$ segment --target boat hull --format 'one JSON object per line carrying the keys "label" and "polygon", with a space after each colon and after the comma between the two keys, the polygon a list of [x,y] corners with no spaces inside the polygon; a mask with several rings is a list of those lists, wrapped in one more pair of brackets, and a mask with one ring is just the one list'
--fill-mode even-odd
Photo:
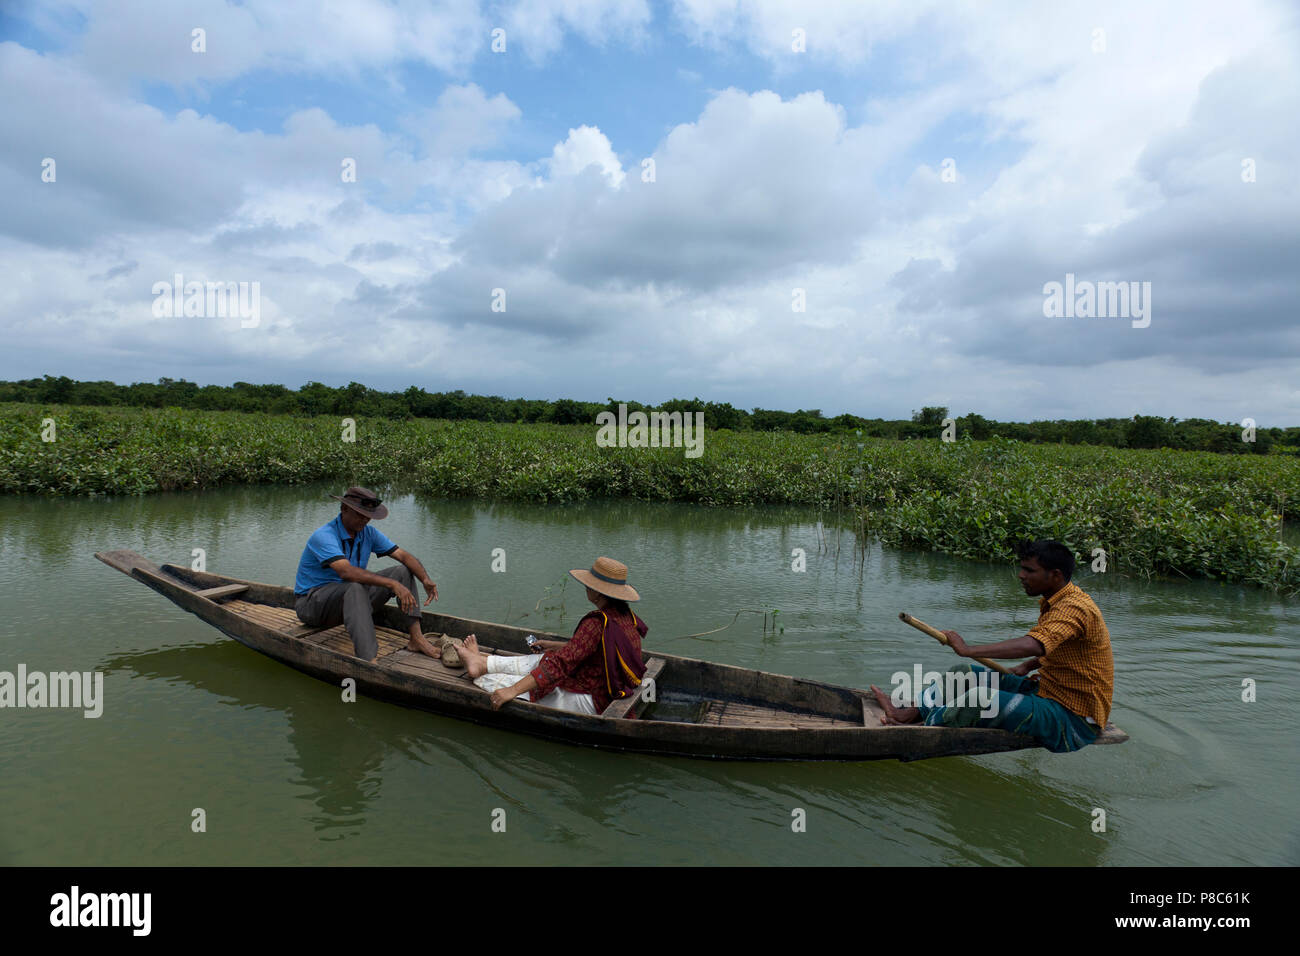
{"label": "boat hull", "polygon": [[[376,614],[381,650],[375,663],[357,659],[342,628],[308,628],[295,619],[292,590],[168,565],[158,566],[131,551],[97,552],[96,557],[155,590],[241,644],[315,678],[337,686],[350,677],[361,695],[432,713],[578,745],[644,753],[735,760],[911,760],[1018,750],[1038,746],[1031,738],[996,729],[879,725],[880,710],[871,695],[861,690],[654,652],[656,701],[617,702],[603,715],[581,715],[517,700],[493,711],[488,696],[460,671],[450,671],[434,660],[405,650],[404,618],[396,607],[386,605]],[[502,654],[526,654],[525,630],[504,625],[423,612],[423,629],[462,638],[473,632],[481,645]],[[1098,742],[1120,742],[1128,738],[1112,725]],[[561,635],[539,634],[543,639],[566,640]]]}

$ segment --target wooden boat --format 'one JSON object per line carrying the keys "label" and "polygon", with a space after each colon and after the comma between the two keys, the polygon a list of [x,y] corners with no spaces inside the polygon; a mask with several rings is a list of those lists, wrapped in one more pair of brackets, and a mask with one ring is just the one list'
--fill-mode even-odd
{"label": "wooden boat", "polygon": [[[379,656],[373,664],[356,658],[345,627],[315,628],[303,625],[295,615],[293,590],[169,565],[158,566],[128,549],[96,553],[96,558],[142,582],[241,643],[305,673],[338,686],[343,678],[354,678],[360,694],[435,713],[566,742],[626,751],[741,760],[907,760],[1016,750],[1038,746],[1034,739],[997,729],[880,725],[881,711],[868,691],[654,652],[646,657],[648,681],[630,698],[613,702],[598,716],[569,713],[516,699],[494,712],[487,693],[471,683],[464,669],[448,669],[437,660],[407,650],[403,616],[393,603],[376,613]],[[422,614],[424,630],[462,638],[474,632],[484,650],[499,654],[526,654],[525,629],[427,612]],[[1129,737],[1110,724],[1096,744],[1121,743]],[[561,635],[537,634],[544,639],[567,640]]]}

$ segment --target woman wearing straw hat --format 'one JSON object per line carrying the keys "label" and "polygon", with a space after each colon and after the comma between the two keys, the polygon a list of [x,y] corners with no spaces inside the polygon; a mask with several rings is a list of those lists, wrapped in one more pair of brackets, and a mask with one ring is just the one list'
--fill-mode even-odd
{"label": "woman wearing straw hat", "polygon": [[539,641],[536,646],[545,653],[523,656],[484,655],[479,649],[474,634],[466,638],[460,654],[476,685],[490,692],[494,710],[517,697],[545,706],[591,715],[599,714],[614,700],[628,696],[638,687],[645,672],[640,643],[649,627],[630,610],[627,603],[639,601],[639,594],[627,582],[627,566],[602,555],[589,570],[570,570],[570,575],[586,586],[586,597],[597,609],[583,617],[569,642]]}

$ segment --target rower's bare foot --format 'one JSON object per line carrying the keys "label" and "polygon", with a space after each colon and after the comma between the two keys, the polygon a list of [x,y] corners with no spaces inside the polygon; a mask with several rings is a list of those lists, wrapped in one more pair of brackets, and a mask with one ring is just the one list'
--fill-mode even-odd
{"label": "rower's bare foot", "polygon": [[458,648],[468,675],[471,679],[475,679],[487,673],[487,669],[485,657],[480,650],[475,634],[469,634]]}
{"label": "rower's bare foot", "polygon": [[920,711],[914,707],[899,708],[895,707],[889,695],[874,685],[870,685],[870,689],[875,697],[877,702],[884,712],[881,723],[885,725],[916,723],[920,716]]}
{"label": "rower's bare foot", "polygon": [[419,637],[412,635],[406,649],[410,651],[419,652],[436,659],[440,659],[442,654],[441,648],[433,646],[422,633]]}

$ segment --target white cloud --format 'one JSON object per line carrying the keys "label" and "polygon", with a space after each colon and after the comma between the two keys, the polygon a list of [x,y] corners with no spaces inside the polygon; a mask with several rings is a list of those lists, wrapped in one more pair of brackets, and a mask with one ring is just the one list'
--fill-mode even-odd
{"label": "white cloud", "polygon": [[[867,61],[878,43],[894,39],[938,11],[947,16],[951,5],[923,0],[882,0],[868,3],[857,0],[673,0],[674,13],[691,40],[709,47],[724,47],[738,42],[779,68],[796,69],[800,64],[799,56],[851,66]],[[805,53],[794,52],[796,29],[802,31]]]}
{"label": "white cloud", "polygon": [[[518,0],[498,4],[473,0],[335,0],[327,5],[314,0],[244,0],[239,5],[220,0],[140,0],[126,5],[108,0],[66,0],[65,9],[76,16],[43,16],[44,27],[75,45],[81,65],[101,80],[123,88],[128,80],[144,78],[184,86],[224,81],[262,69],[320,75],[333,72],[355,78],[367,71],[385,71],[402,62],[421,63],[452,76],[462,76],[476,59],[490,55],[491,31],[499,27],[507,30],[507,54],[519,50],[535,64],[557,52],[567,32],[599,47],[612,42],[638,42],[652,17],[646,0]],[[205,51],[199,54],[193,50],[193,30],[205,30]],[[72,32],[74,22],[85,22],[85,32]]]}
{"label": "white cloud", "polygon": [[458,156],[498,144],[508,128],[519,120],[522,114],[518,106],[502,93],[490,97],[475,83],[445,87],[432,108],[412,114],[403,120],[403,125],[419,138],[427,155],[444,156]]}
{"label": "white cloud", "polygon": [[499,15],[509,42],[521,42],[527,54],[534,61],[543,60],[560,49],[566,33],[574,33],[592,46],[603,47],[613,41],[636,43],[644,38],[644,29],[653,18],[647,0],[519,0],[514,3],[503,5],[493,15]]}
{"label": "white cloud", "polygon": [[607,137],[597,128],[584,125],[576,129],[570,129],[565,141],[555,146],[549,164],[551,177],[573,176],[592,166],[596,166],[614,188],[621,186],[625,177],[622,167]]}
{"label": "white cloud", "polygon": [[[796,90],[788,31],[808,29],[808,60],[823,69],[897,68],[887,89],[864,82],[861,103],[836,103],[825,94],[722,89],[654,144],[656,182],[641,181],[640,160],[609,124],[574,115],[568,135],[510,159],[488,158],[527,125],[524,94],[460,76],[431,102],[413,103],[395,130],[308,104],[274,130],[247,131],[193,109],[169,113],[139,102],[129,78],[202,85],[261,69],[354,75],[359,83],[384,83],[404,61],[462,74],[477,62],[497,21],[529,58],[556,56],[564,37],[641,48],[651,18],[643,3],[428,5],[361,3],[326,14],[296,3],[193,6],[209,22],[207,61],[188,58],[189,15],[144,5],[120,13],[87,0],[88,30],[68,54],[42,54],[0,43],[0,183],[7,205],[0,232],[8,282],[0,290],[0,326],[11,331],[5,378],[51,371],[93,378],[183,374],[199,380],[336,378],[552,396],[660,398],[687,393],[743,404],[897,415],[924,402],[1006,418],[1152,413],[1295,422],[1300,410],[1291,370],[1300,350],[1293,309],[1300,247],[1300,190],[1291,175],[1300,75],[1293,25],[1281,6],[1023,7],[1015,17],[972,5],[679,1],[673,29],[730,57],[754,52]],[[1154,281],[1157,308],[1149,330],[1042,320],[1041,285],[1065,274]],[[197,278],[262,281],[265,319],[260,331],[151,317],[148,286],[178,271]],[[40,183],[40,159],[58,158],[58,183]],[[341,158],[357,160],[358,183],[339,182]],[[490,312],[494,287],[508,289],[508,312]],[[1241,158],[1256,160],[1258,182],[1241,183]],[[958,162],[955,184],[938,175],[945,156]],[[1106,29],[1106,52],[1091,52],[1094,27]],[[790,310],[794,287],[806,291],[807,312]]]}
{"label": "white cloud", "polygon": [[[182,86],[231,79],[259,69],[317,73],[336,70],[355,77],[363,70],[385,69],[404,59],[424,63],[445,73],[458,74],[487,48],[488,28],[477,3],[458,0],[428,3],[345,0],[324,4],[310,0],[247,0],[238,6],[221,0],[189,0],[183,6],[167,0],[144,0],[126,5],[106,0],[70,0],[68,6],[85,17],[86,32],[68,38],[76,45],[80,63],[100,80],[123,85],[128,79],[147,78]],[[192,34],[195,28],[205,30],[206,52],[193,52]]]}

